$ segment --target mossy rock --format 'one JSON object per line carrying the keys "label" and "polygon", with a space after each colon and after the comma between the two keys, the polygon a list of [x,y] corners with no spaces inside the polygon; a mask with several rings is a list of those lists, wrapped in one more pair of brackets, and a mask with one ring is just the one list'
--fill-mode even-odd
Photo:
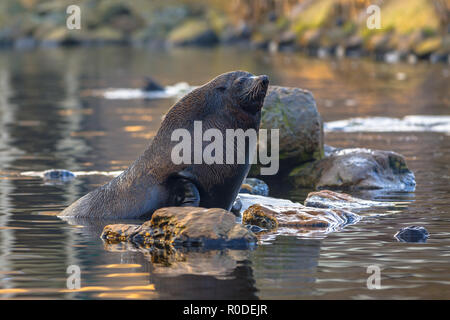
{"label": "mossy rock", "polygon": [[216,34],[213,30],[208,24],[208,23],[202,20],[191,20],[193,19],[187,21],[180,26],[172,30],[168,36],[168,42],[173,45],[181,46],[186,45],[212,45],[217,43],[218,39]]}
{"label": "mossy rock", "polygon": [[119,31],[114,28],[106,26],[104,27],[98,28],[93,30],[89,32],[89,36],[90,40],[95,41],[116,42],[124,41],[123,40],[123,34]]}
{"label": "mossy rock", "polygon": [[429,55],[434,52],[436,52],[441,48],[442,40],[440,37],[432,37],[434,38],[429,38],[424,40],[417,45],[414,49],[415,54],[420,57],[424,57]]}
{"label": "mossy rock", "polygon": [[279,144],[280,158],[285,159],[292,158],[296,160],[297,164],[312,160],[319,159],[323,156],[323,125],[321,117],[317,109],[315,101],[311,92],[297,88],[291,88],[275,86],[270,86],[264,102],[264,106],[262,110],[261,128],[270,129],[279,129]]}

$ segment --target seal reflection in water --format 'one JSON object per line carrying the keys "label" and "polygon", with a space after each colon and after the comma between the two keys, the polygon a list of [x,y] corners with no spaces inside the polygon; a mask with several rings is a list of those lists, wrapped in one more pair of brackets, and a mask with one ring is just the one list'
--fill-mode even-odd
{"label": "seal reflection in water", "polygon": [[[182,128],[186,129],[193,135],[195,121],[202,121],[203,132],[211,128],[219,129],[224,138],[226,129],[259,130],[261,111],[269,83],[267,75],[255,76],[245,71],[235,71],[220,75],[204,85],[194,90],[179,100],[167,113],[156,135],[147,150],[126,170],[122,174],[76,201],[62,212],[61,216],[71,217],[114,218],[149,218],[154,211],[162,207],[175,206],[197,206],[209,208],[215,207],[229,210],[250,168],[249,157],[249,148],[245,149],[245,163],[224,164],[174,164],[171,158],[171,151],[178,142],[172,141],[171,137],[174,130]],[[234,150],[238,140],[234,139]],[[226,153],[224,142],[224,158]],[[202,141],[204,149],[206,143]]]}

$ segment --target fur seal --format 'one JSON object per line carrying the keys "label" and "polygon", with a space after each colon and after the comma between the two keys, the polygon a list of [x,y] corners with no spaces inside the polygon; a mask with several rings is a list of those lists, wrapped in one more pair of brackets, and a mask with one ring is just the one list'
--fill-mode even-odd
{"label": "fur seal", "polygon": [[[149,218],[156,209],[171,206],[198,206],[208,208],[216,207],[230,210],[233,202],[239,192],[240,187],[250,168],[249,149],[245,150],[245,163],[241,164],[204,164],[174,164],[171,157],[172,148],[178,143],[171,139],[173,131],[180,128],[187,129],[191,134],[194,130],[194,121],[202,121],[203,132],[210,128],[218,129],[225,136],[226,129],[259,130],[261,112],[269,81],[267,75],[257,76],[244,71],[234,71],[220,75],[202,86],[187,94],[170,108],[152,142],[142,155],[126,170],[108,183],[87,194],[62,211],[60,216],[83,218]],[[234,149],[238,148],[234,140]],[[205,148],[206,142],[201,146]]]}

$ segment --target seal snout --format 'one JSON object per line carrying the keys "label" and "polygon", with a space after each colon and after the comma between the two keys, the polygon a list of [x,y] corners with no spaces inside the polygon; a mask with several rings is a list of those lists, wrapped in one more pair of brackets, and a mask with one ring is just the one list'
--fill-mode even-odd
{"label": "seal snout", "polygon": [[257,84],[256,88],[259,93],[260,96],[264,97],[267,91],[269,83],[269,79],[267,75],[259,75],[261,76],[257,76],[256,79]]}
{"label": "seal snout", "polygon": [[260,75],[259,77],[258,75],[258,80],[263,87],[268,87],[269,81],[269,79],[267,75]]}

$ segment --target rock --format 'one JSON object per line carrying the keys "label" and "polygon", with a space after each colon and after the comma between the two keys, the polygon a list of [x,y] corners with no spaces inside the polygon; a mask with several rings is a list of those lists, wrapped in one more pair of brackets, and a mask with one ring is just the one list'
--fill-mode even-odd
{"label": "rock", "polygon": [[426,242],[429,237],[429,233],[428,232],[424,227],[418,226],[411,226],[400,229],[394,236],[398,241],[403,242],[419,242],[423,243]]}
{"label": "rock", "polygon": [[72,32],[66,27],[58,27],[60,28],[55,28],[44,34],[40,39],[44,45],[52,44],[65,45],[74,45],[79,43],[83,40],[79,33]]}
{"label": "rock", "polygon": [[145,80],[146,83],[145,84],[142,89],[142,90],[147,92],[152,91],[163,91],[165,90],[164,87],[159,84],[154,80],[150,77],[146,77]]}
{"label": "rock", "polygon": [[[264,102],[264,106],[262,110],[262,116],[261,127],[267,129],[279,129],[279,147],[280,161],[293,161],[298,164],[307,161],[319,159],[323,156],[323,125],[321,117],[317,109],[313,95],[309,91],[296,88],[292,88],[276,86],[270,86]],[[282,164],[279,168],[284,168]]]}
{"label": "rock", "polygon": [[70,171],[62,169],[51,169],[43,172],[42,176],[44,180],[50,181],[55,180],[59,181],[64,182],[70,181],[76,177],[76,175]]}
{"label": "rock", "polygon": [[273,211],[261,205],[256,204],[253,205],[244,212],[243,219],[243,223],[255,226],[258,226],[262,228],[270,230],[278,228],[278,221],[275,217],[276,212]]}
{"label": "rock", "polygon": [[239,196],[241,200],[242,203],[241,214],[251,206],[255,204],[267,205],[282,206],[290,206],[297,205],[297,203],[295,203],[289,200],[270,197],[266,196],[254,195],[246,193],[240,193]]}
{"label": "rock", "polygon": [[400,154],[390,151],[374,150],[359,148],[351,149],[336,149],[323,159],[305,164],[291,171],[290,177],[297,186],[309,187],[313,187],[317,189],[339,189],[343,190],[362,189],[386,189],[400,191],[414,191],[416,183],[414,175],[408,168],[404,158]]}
{"label": "rock", "polygon": [[141,226],[132,224],[115,224],[113,225],[109,225],[105,226],[101,237],[106,240],[110,243],[115,243],[130,240],[141,230]]}
{"label": "rock", "polygon": [[361,53],[363,42],[363,40],[361,36],[355,35],[347,39],[344,46],[345,48],[345,55],[348,56],[359,56]]}
{"label": "rock", "polygon": [[428,38],[419,43],[414,49],[414,53],[420,58],[429,58],[432,53],[437,51],[441,48],[442,40],[440,37],[431,37],[433,38]]}
{"label": "rock", "polygon": [[269,188],[267,184],[263,181],[259,179],[255,178],[246,178],[243,183],[240,190],[240,193],[248,193],[256,195],[268,196],[269,194]]}
{"label": "rock", "polygon": [[322,32],[319,28],[318,30],[314,29],[310,29],[305,31],[300,38],[300,45],[304,47],[313,48],[318,48],[320,44],[320,39],[322,35]]}
{"label": "rock", "polygon": [[116,29],[108,26],[104,26],[104,27],[97,28],[89,32],[87,36],[87,41],[93,43],[120,43],[124,41],[124,37],[122,33]]}
{"label": "rock", "polygon": [[394,204],[387,202],[382,202],[366,200],[361,199],[353,197],[347,194],[343,193],[334,192],[329,190],[323,190],[316,192],[310,192],[304,202],[304,205],[309,207],[324,208],[350,209],[367,208],[375,206],[391,206]]}
{"label": "rock", "polygon": [[225,210],[217,208],[209,209],[194,207],[169,207],[159,209],[153,214],[151,219],[140,226],[132,225],[109,225],[105,227],[101,236],[104,240],[123,241],[130,241],[139,245],[168,245],[173,246],[213,248],[228,247],[246,248],[256,243],[256,239],[253,233],[240,224],[236,223],[234,215]]}
{"label": "rock", "polygon": [[221,42],[225,44],[231,44],[241,42],[246,42],[250,39],[251,35],[251,30],[248,24],[244,22],[243,22],[238,25],[239,26],[234,26],[230,25],[225,28],[221,35]]}
{"label": "rock", "polygon": [[355,223],[362,218],[358,215],[347,210],[335,209],[324,209],[308,207],[295,203],[289,206],[281,206],[266,204],[254,204],[244,211],[242,220],[243,224],[255,225],[265,229],[272,230],[279,229],[282,234],[301,233],[312,231],[317,228],[323,232],[331,232],[343,227],[346,225]]}
{"label": "rock", "polygon": [[245,225],[245,227],[249,230],[254,233],[258,233],[263,231],[267,229],[264,229],[258,226],[254,225]]}
{"label": "rock", "polygon": [[235,200],[230,211],[237,216],[240,216],[240,212],[242,208],[242,202],[239,195],[238,195]]}
{"label": "rock", "polygon": [[169,44],[176,46],[184,46],[188,45],[207,46],[214,45],[218,42],[218,38],[212,28],[208,26],[208,24],[202,20],[189,20],[172,31],[168,36],[168,40]]}

